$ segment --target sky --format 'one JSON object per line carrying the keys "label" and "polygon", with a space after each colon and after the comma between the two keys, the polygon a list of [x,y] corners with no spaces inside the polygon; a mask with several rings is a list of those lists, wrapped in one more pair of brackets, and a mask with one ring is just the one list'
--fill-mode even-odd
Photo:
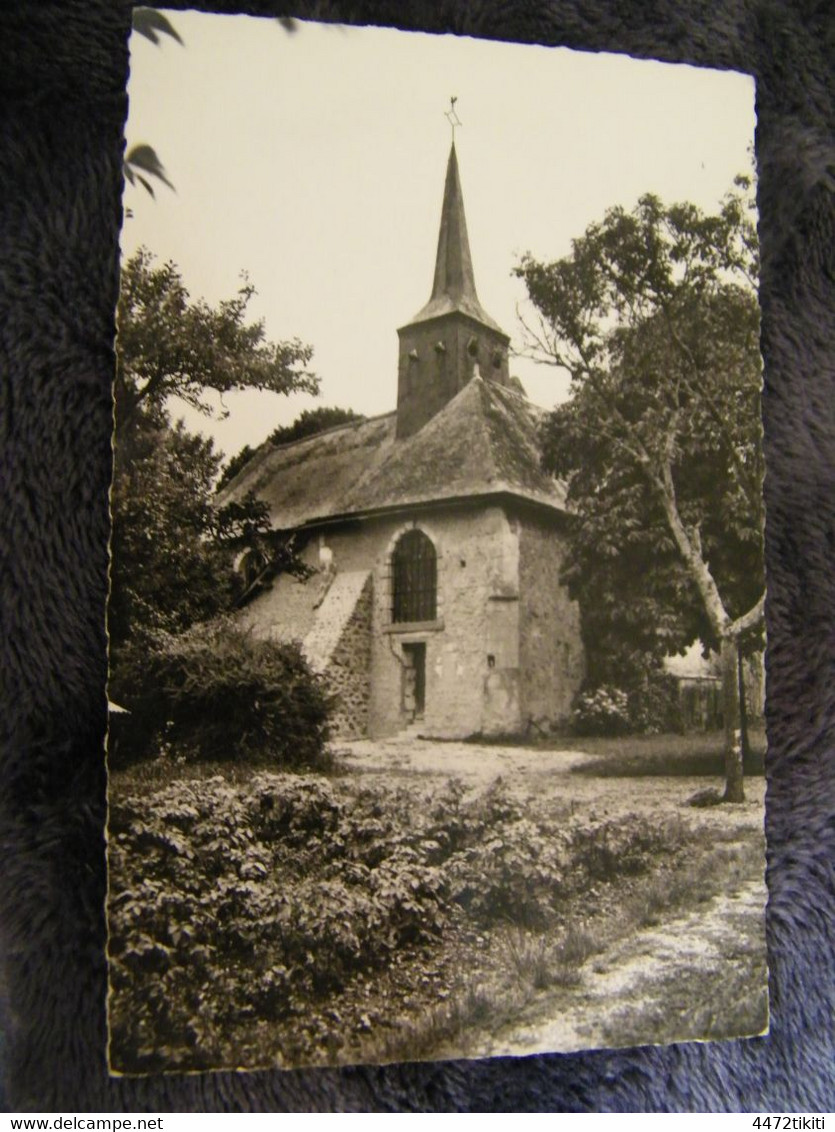
{"label": "sky", "polygon": [[[192,295],[216,303],[237,291],[244,270],[258,291],[250,313],[263,318],[269,339],[300,338],[314,347],[312,367],[321,378],[321,397],[244,392],[224,396],[227,419],[209,421],[181,405],[171,407],[192,429],[211,435],[227,456],[262,442],[276,426],[319,404],[338,405],[369,415],[392,410],[396,401],[398,327],[408,323],[430,296],[451,128],[444,115],[454,94],[461,124],[455,136],[477,289],[483,307],[511,337],[511,348],[522,346],[517,308],[524,309],[524,286],[511,272],[524,252],[547,261],[570,253],[571,241],[615,204],[630,209],[645,192],[715,210],[737,173],[750,171],[754,126],[754,82],[750,76],[608,55],[381,29],[302,23],[290,34],[275,19],[168,11],[185,46],[165,37],[158,47],[133,34],[126,145],[148,142],[155,148],[175,189],[158,186],[154,200],[138,187],[126,186],[122,254],[127,258],[139,245],[177,264]],[[510,362],[533,402],[548,407],[567,397],[567,378],[555,369],[518,357]]]}

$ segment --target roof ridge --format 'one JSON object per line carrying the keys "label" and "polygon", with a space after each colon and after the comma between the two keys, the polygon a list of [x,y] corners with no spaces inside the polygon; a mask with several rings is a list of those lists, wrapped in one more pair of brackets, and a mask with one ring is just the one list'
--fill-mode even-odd
{"label": "roof ridge", "polygon": [[239,498],[248,487],[269,504],[272,525],[278,530],[291,530],[334,519],[387,513],[395,509],[506,494],[562,512],[566,508],[564,486],[542,472],[531,402],[514,391],[487,376],[473,376],[439,412],[410,437],[395,438],[395,412],[333,428],[329,437],[320,433],[276,448],[268,447],[241,472],[231,497]]}
{"label": "roof ridge", "polygon": [[318,431],[277,444],[271,443],[268,436],[261,446],[269,444],[272,450],[285,450],[297,445],[352,427],[356,427],[396,415],[396,409],[371,416],[361,415],[351,420],[340,423]]}
{"label": "roof ridge", "polygon": [[[489,469],[492,481],[498,481],[500,477],[500,469],[497,462],[493,442],[492,431],[487,414],[489,410],[489,398],[492,391],[488,386],[488,381],[479,374],[473,378],[470,384],[478,383],[477,390],[481,403],[481,411],[480,416],[484,430],[486,434]],[[492,386],[499,388],[499,384],[491,381]]]}

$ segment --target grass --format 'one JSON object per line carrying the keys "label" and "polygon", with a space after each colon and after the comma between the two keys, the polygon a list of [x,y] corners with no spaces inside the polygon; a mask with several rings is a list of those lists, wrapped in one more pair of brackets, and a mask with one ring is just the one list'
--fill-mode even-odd
{"label": "grass", "polygon": [[200,781],[219,776],[232,786],[247,786],[254,773],[263,772],[334,776],[344,773],[336,757],[327,747],[320,758],[312,765],[287,767],[268,754],[264,754],[259,757],[249,756],[244,760],[191,760],[168,753],[162,753],[153,758],[136,761],[126,765],[109,765],[109,777],[111,788],[126,793],[138,790],[148,790],[165,787],[174,782]]}
{"label": "grass", "polygon": [[[721,730],[653,735],[634,735],[618,737],[573,735],[567,732],[540,736],[471,736],[465,742],[487,746],[510,746],[541,750],[572,751],[594,756],[596,760],[574,769],[573,773],[602,777],[701,776],[721,777],[724,773],[723,745],[725,736]],[[754,775],[763,774],[766,745],[764,726],[749,727],[750,754],[745,763],[744,773]]]}
{"label": "grass", "polygon": [[490,1025],[495,1025],[497,1018],[509,1022],[521,1005],[517,997],[497,1001],[494,992],[480,983],[470,983],[456,988],[449,1001],[424,1013],[418,1021],[404,1020],[394,1032],[377,1037],[372,1047],[363,1052],[363,1059],[376,1063],[383,1063],[407,1060],[430,1060],[436,1057],[438,1051],[447,1048],[453,1049],[456,1056],[465,1055],[473,1042]]}
{"label": "grass", "polygon": [[[587,737],[572,742],[572,749],[594,756],[593,760],[574,769],[572,773],[601,777],[705,776],[720,777],[724,774],[723,744],[724,738],[721,732],[695,732],[682,735],[631,736],[619,738]],[[762,774],[764,769],[765,735],[763,727],[750,730],[751,753],[744,768],[746,774]]]}
{"label": "grass", "polygon": [[[561,924],[553,931],[538,932],[512,927],[496,933],[495,965],[476,982],[460,979],[446,1001],[416,1017],[402,1019],[395,1031],[379,1036],[362,1053],[370,1061],[421,1060],[447,1056],[488,1055],[495,1051],[484,1043],[498,1036],[505,1027],[538,1008],[542,1017],[571,1008],[574,993],[584,984],[583,970],[588,961],[636,931],[676,918],[763,875],[764,847],[761,838],[737,841],[715,844],[716,834],[703,829],[675,867],[662,867],[626,886],[611,905],[580,927],[571,919],[586,910],[581,899],[566,908]],[[683,970],[665,986],[658,1007],[626,1008],[606,1030],[603,1043],[622,1046],[676,1040],[682,1033],[700,1038],[759,1033],[764,1028],[767,1008],[762,938],[747,938],[742,924],[737,947],[741,960],[708,974]],[[682,1012],[670,1011],[669,1000],[686,1003]]]}
{"label": "grass", "polygon": [[[588,762],[573,769],[571,773],[593,777],[723,777],[723,733],[714,731],[649,736],[603,737],[550,737],[533,741],[516,738],[501,740],[501,744],[544,750],[571,750],[593,756]],[[246,785],[252,773],[263,770],[338,775],[344,772],[337,755],[327,748],[316,765],[305,768],[285,768],[268,754],[243,761],[189,761],[166,754],[124,766],[110,765],[111,782],[120,789],[151,788],[166,785],[174,780],[193,781],[219,775],[233,785]],[[766,743],[764,727],[750,729],[751,755],[744,768],[746,775],[763,774]],[[418,777],[419,773],[408,767],[401,769],[387,768],[387,775],[408,778]],[[500,741],[475,737],[472,741],[490,745]],[[423,777],[432,776],[428,770]]]}
{"label": "grass", "polygon": [[511,929],[503,942],[510,967],[522,987],[529,987],[535,990],[545,990],[555,986],[566,987],[577,986],[582,980],[581,968],[591,956],[600,950],[601,945],[587,930],[570,925],[561,940],[555,943],[548,935]]}
{"label": "grass", "polygon": [[764,874],[764,846],[758,838],[754,843],[720,845],[689,861],[685,867],[672,872],[666,871],[650,876],[635,894],[628,898],[622,910],[623,922],[638,928],[652,927],[660,924],[671,911],[694,908],[707,903],[720,893],[734,891],[747,881]]}
{"label": "grass", "polygon": [[[652,1043],[663,1044],[691,1039],[714,1040],[760,1035],[767,1030],[769,1020],[766,959],[761,939],[746,938],[744,922],[740,916],[740,929],[733,950],[725,955],[721,972],[696,969],[678,971],[674,979],[667,979],[652,987],[652,995],[638,1008],[628,1008],[618,1012],[604,1024],[602,1038],[605,1045],[621,1047]],[[671,1003],[677,1004],[679,1008],[671,1010]]]}

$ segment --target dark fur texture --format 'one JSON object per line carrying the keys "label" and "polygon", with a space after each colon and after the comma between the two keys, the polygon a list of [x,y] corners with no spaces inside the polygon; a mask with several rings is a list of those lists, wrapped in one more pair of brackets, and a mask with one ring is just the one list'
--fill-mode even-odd
{"label": "dark fur texture", "polygon": [[[768,922],[773,1014],[771,1036],[752,1041],[531,1058],[308,1072],[109,1079],[105,1067],[103,772],[105,645],[103,626],[107,564],[110,401],[129,9],[123,0],[3,0],[0,19],[0,419],[2,430],[2,753],[0,791],[4,1062],[9,1109],[254,1111],[311,1110],[831,1110],[835,1105],[835,930],[835,793],[833,652],[835,648],[835,392],[833,148],[833,8],[820,0],[484,0],[299,2],[292,14],[621,52],[750,71],[757,77],[764,328],[769,666]],[[287,10],[251,3],[254,15]],[[238,5],[215,3],[205,7],[234,12]]]}

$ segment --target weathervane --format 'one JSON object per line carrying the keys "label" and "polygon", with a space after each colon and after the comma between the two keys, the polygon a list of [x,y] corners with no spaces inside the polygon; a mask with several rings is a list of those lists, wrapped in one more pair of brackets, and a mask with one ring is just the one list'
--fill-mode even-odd
{"label": "weathervane", "polygon": [[457,101],[457,96],[451,96],[450,101],[450,109],[445,112],[445,116],[449,122],[452,132],[452,139],[453,145],[455,138],[455,128],[462,125],[455,110],[455,105]]}

